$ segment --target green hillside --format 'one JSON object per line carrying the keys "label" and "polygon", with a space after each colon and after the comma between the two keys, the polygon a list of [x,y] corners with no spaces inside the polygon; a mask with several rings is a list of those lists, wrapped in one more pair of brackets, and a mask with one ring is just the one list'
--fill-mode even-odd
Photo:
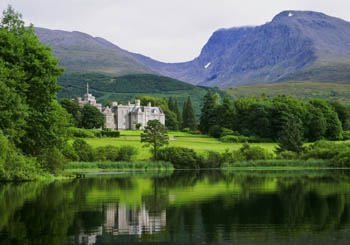
{"label": "green hillside", "polygon": [[310,98],[318,98],[330,100],[336,100],[350,107],[350,84],[339,84],[322,82],[298,81],[292,81],[288,82],[284,82],[267,84],[262,84],[246,86],[241,86],[229,87],[222,90],[234,97],[240,97],[259,96],[264,93],[267,97],[279,95],[286,95],[295,97],[302,100],[307,100]]}
{"label": "green hillside", "polygon": [[[191,96],[192,103],[197,116],[199,115],[201,99],[206,93],[209,88],[196,86],[179,81],[171,78],[155,75],[147,74],[129,75],[118,77],[113,77],[97,73],[67,73],[59,78],[59,85],[63,87],[57,96],[60,98],[71,98],[84,95],[86,88],[86,83],[89,82],[89,88],[93,95],[96,96],[98,102],[103,103],[117,100],[122,102],[133,101],[137,95],[146,95],[156,97],[167,97],[172,96],[178,98],[181,108],[187,96]],[[215,92],[219,92],[223,96],[224,91],[213,89]]]}

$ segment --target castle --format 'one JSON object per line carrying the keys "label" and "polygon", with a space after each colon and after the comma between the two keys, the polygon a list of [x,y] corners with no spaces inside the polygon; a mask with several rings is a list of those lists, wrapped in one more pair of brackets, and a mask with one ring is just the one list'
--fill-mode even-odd
{"label": "castle", "polygon": [[[83,99],[78,97],[78,102],[82,108],[85,104],[89,104],[97,108],[102,111],[106,118],[105,128],[115,130],[129,130],[144,129],[144,128],[149,120],[156,120],[160,121],[164,126],[165,122],[165,115],[161,108],[152,106],[150,101],[147,106],[141,106],[140,100],[136,100],[134,105],[130,103],[129,101],[127,105],[118,104],[117,102],[112,102],[111,107],[108,106],[102,110],[102,105],[97,103],[95,97],[89,93],[88,83],[87,85],[87,91]],[[136,126],[140,126],[139,128]]]}

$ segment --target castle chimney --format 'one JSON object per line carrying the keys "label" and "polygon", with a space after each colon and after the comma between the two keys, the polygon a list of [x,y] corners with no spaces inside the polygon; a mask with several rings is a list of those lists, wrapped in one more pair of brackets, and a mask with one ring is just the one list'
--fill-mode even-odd
{"label": "castle chimney", "polygon": [[151,102],[148,102],[147,106],[149,107],[153,106],[151,104]]}
{"label": "castle chimney", "polygon": [[135,104],[136,106],[140,106],[140,100],[135,100]]}

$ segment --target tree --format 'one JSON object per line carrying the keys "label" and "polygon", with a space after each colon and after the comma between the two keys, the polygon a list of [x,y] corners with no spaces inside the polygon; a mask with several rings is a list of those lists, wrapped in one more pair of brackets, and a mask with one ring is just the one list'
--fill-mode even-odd
{"label": "tree", "polygon": [[218,120],[217,116],[217,112],[216,108],[217,104],[217,100],[216,96],[213,95],[211,90],[209,90],[207,94],[204,96],[204,100],[201,109],[200,122],[199,129],[204,133],[208,133],[210,128],[215,125],[217,124],[217,120]]}
{"label": "tree", "polygon": [[193,109],[192,104],[190,97],[188,97],[188,98],[184,105],[183,110],[183,128],[190,128],[191,130],[195,130],[197,127],[195,116]]}
{"label": "tree", "polygon": [[303,145],[301,128],[300,125],[295,117],[291,117],[284,126],[281,132],[280,133],[280,137],[278,138],[278,142],[279,144],[276,150],[279,153],[285,151],[290,151],[294,152],[299,153],[303,150]]}
{"label": "tree", "polygon": [[173,100],[174,99],[170,96],[168,99],[168,107],[170,111],[175,112],[175,109],[173,108],[175,108]]}
{"label": "tree", "polygon": [[157,120],[152,120],[148,121],[147,125],[144,130],[144,133],[141,134],[141,143],[146,143],[146,147],[152,146],[153,150],[153,156],[154,160],[158,160],[157,155],[159,148],[163,146],[164,145],[168,144],[169,138],[168,136],[166,127]]}
{"label": "tree", "polygon": [[178,104],[178,100],[176,97],[174,105],[174,112],[176,115],[179,126],[180,127],[182,127],[183,123],[182,116],[180,111],[179,102]]}
{"label": "tree", "polygon": [[[46,149],[56,146],[60,143],[61,138],[56,135],[57,129],[63,119],[58,116],[63,115],[60,111],[60,107],[56,102],[56,94],[58,90],[57,79],[63,73],[64,69],[58,66],[58,60],[53,56],[49,47],[42,45],[36,36],[33,27],[26,28],[20,14],[16,13],[10,5],[4,12],[0,25],[0,62],[2,90],[8,90],[11,103],[8,113],[11,122],[17,116],[18,122],[2,125],[4,132],[14,139],[17,147],[27,154],[37,156]],[[17,113],[16,111],[15,104],[20,105]]]}
{"label": "tree", "polygon": [[64,98],[60,100],[60,102],[61,106],[71,115],[74,120],[74,126],[79,127],[81,124],[81,116],[82,118],[81,112],[81,108],[79,104],[76,100],[72,100],[65,98]]}
{"label": "tree", "polygon": [[221,127],[233,130],[234,129],[235,121],[235,108],[228,95],[226,95],[223,100],[223,102],[222,104],[218,109],[220,117],[220,125]]}
{"label": "tree", "polygon": [[89,104],[85,104],[82,110],[82,121],[81,123],[82,127],[87,129],[100,128],[104,126],[105,122],[105,118],[104,114],[95,107]]}

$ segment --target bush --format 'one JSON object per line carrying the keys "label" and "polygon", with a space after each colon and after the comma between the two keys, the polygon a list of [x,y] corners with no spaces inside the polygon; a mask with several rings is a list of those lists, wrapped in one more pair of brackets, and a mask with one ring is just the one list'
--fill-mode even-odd
{"label": "bush", "polygon": [[199,135],[202,133],[198,130],[193,130],[189,132],[191,133],[189,134],[195,135]]}
{"label": "bush", "polygon": [[217,125],[212,126],[209,130],[209,135],[215,138],[220,138],[222,136],[223,128]]}
{"label": "bush", "polygon": [[160,149],[158,152],[158,160],[169,162],[171,162],[176,169],[194,169],[199,167],[197,156],[196,152],[192,149],[181,147],[168,147],[166,148]]}
{"label": "bush", "polygon": [[274,141],[272,139],[268,138],[263,138],[255,136],[251,136],[248,138],[248,142],[251,143],[273,143]]}
{"label": "bush", "polygon": [[96,135],[92,132],[86,129],[82,129],[73,127],[69,127],[67,131],[69,136],[71,137],[84,138],[94,138],[95,136]]}
{"label": "bush", "polygon": [[38,166],[34,158],[26,157],[20,152],[16,149],[14,145],[9,142],[7,138],[3,134],[0,129],[0,181],[22,181],[33,180],[37,179],[39,174],[41,174],[41,171]]}
{"label": "bush", "polygon": [[118,157],[118,161],[131,161],[138,153],[138,149],[136,147],[128,145],[124,145],[126,146],[122,146],[119,148]]}
{"label": "bush", "polygon": [[206,158],[201,156],[197,158],[198,166],[199,164],[200,168],[219,168],[225,163],[227,159],[225,153],[223,154],[217,153],[219,152],[209,151]]}
{"label": "bush", "polygon": [[63,147],[63,149],[61,151],[64,156],[67,160],[74,161],[79,161],[79,157],[77,153],[75,151],[72,145],[68,144],[65,144]]}
{"label": "bush", "polygon": [[102,137],[113,137],[115,138],[120,137],[120,132],[118,131],[107,130],[103,130],[101,131],[100,132]]}
{"label": "bush", "polygon": [[40,163],[41,163],[43,168],[48,170],[48,171],[52,173],[56,173],[61,170],[63,169],[64,165],[67,161],[67,160],[61,152],[55,147],[49,149],[47,149],[42,153],[39,159]]}
{"label": "bush", "polygon": [[109,145],[108,146],[104,146],[96,148],[95,153],[95,159],[99,161],[107,161],[105,160],[114,161],[118,161],[119,153],[119,148],[115,146]]}
{"label": "bush", "polygon": [[222,128],[221,134],[220,137],[231,135],[234,135],[235,132],[233,130],[225,128]]}
{"label": "bush", "polygon": [[256,160],[268,160],[273,158],[273,154],[263,148],[258,146],[253,146],[252,148],[249,144],[245,144],[238,150],[233,152],[231,161],[235,161]]}
{"label": "bush", "polygon": [[278,153],[277,158],[277,159],[282,160],[294,160],[299,159],[299,157],[297,153],[290,151],[285,151]]}
{"label": "bush", "polygon": [[94,152],[91,146],[86,143],[87,142],[81,139],[78,139],[74,141],[73,146],[74,149],[76,153],[79,157],[80,161],[87,161],[85,162],[93,161],[94,159]]}
{"label": "bush", "polygon": [[350,140],[350,131],[343,131],[343,140]]}
{"label": "bush", "polygon": [[244,143],[248,142],[249,138],[245,136],[241,136],[227,135],[228,136],[224,136],[220,138],[220,142],[221,141],[225,143]]}
{"label": "bush", "polygon": [[337,154],[331,161],[332,165],[336,167],[350,167],[350,149],[345,149]]}
{"label": "bush", "polygon": [[338,153],[343,151],[345,149],[350,147],[350,145],[346,143],[337,143],[328,141],[320,140],[310,145],[306,148],[301,156],[301,159],[320,159],[329,160],[334,158]]}

